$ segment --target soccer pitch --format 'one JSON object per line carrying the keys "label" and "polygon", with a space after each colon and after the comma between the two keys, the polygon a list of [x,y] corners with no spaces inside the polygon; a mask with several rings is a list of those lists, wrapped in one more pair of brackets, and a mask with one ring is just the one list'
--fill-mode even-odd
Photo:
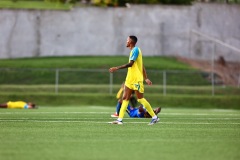
{"label": "soccer pitch", "polygon": [[32,159],[42,160],[46,159],[53,160],[71,160],[75,159],[86,160],[130,160],[153,160],[160,159],[165,160],[172,159],[201,160],[234,160],[240,159],[240,110],[221,110],[199,109],[172,109],[162,108],[162,112],[159,114],[160,122],[152,126],[148,126],[150,119],[137,119],[130,118],[125,114],[124,125],[113,125],[107,123],[116,120],[109,115],[115,111],[114,107],[87,106],[89,107],[41,107],[35,110],[0,109],[0,159],[5,160],[34,160]]}

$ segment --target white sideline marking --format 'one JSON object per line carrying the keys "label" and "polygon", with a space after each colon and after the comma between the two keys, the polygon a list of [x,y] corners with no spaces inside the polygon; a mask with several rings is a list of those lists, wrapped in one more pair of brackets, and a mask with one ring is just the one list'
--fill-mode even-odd
{"label": "white sideline marking", "polygon": [[[2,113],[2,115],[7,114],[107,114],[111,115],[113,113],[111,112],[0,112],[0,116]],[[216,116],[214,115],[219,116],[217,115],[221,116],[223,115],[232,116],[240,116],[240,113],[238,112],[229,114],[229,113],[216,114],[214,113],[162,113],[161,111],[160,115],[171,115],[175,116],[180,115],[185,115],[202,116],[210,116],[208,115]]]}
{"label": "white sideline marking", "polygon": [[[107,122],[91,121],[58,121],[52,120],[48,121],[40,120],[30,120],[18,119],[14,120],[10,119],[0,119],[0,122],[27,122],[25,121],[30,122],[47,123],[95,123],[108,124],[111,122]],[[218,124],[225,124],[240,125],[240,123],[221,123],[209,122],[205,122],[201,123],[201,122],[194,123],[186,122],[187,123],[181,122],[159,122],[157,123],[164,124],[181,124],[185,125],[194,124],[201,125]],[[124,122],[124,124],[145,124],[150,122]]]}

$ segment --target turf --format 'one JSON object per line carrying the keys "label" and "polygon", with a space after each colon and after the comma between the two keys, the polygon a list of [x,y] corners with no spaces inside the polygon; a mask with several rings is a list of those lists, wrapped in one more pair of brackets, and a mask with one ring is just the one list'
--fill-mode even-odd
{"label": "turf", "polygon": [[[71,56],[69,57],[53,57],[31,58],[9,59],[4,59],[0,60],[0,74],[4,76],[0,76],[0,84],[32,84],[30,85],[39,84],[55,84],[56,74],[58,68],[59,80],[59,84],[109,84],[109,77],[110,75],[108,71],[109,67],[125,64],[129,61],[127,56]],[[211,84],[206,78],[204,73],[200,71],[197,71],[186,64],[179,62],[176,58],[170,57],[157,56],[155,57],[144,57],[144,64],[148,72],[148,77],[150,77],[154,84],[163,84],[163,69],[166,73],[166,80],[168,85],[190,85],[194,86],[199,85],[209,85]],[[121,70],[113,74],[113,83],[117,84],[121,84],[124,80],[126,75],[126,68],[125,70]]]}
{"label": "turf", "polygon": [[108,124],[106,123],[115,119],[109,117],[115,108],[87,106],[89,107],[41,107],[36,110],[13,110],[0,109],[0,136],[0,158],[6,160],[16,159],[21,160],[44,159],[58,160],[65,159],[71,160],[74,159],[99,160],[126,159],[138,160],[155,159],[162,159],[166,160],[170,159],[207,160],[234,160],[240,158],[240,111],[232,110],[176,109],[171,109],[163,108],[159,116],[161,119],[160,123],[153,126],[148,126],[149,119],[131,119],[126,115],[124,121],[124,125],[115,125]]}
{"label": "turf", "polygon": [[[0,68],[55,68],[62,68],[95,69],[107,69],[110,67],[118,65],[126,64],[128,61],[128,56],[63,56],[61,57],[48,57],[30,58],[8,59],[0,59]],[[186,64],[179,62],[176,58],[170,57],[159,56],[155,56],[153,57],[144,57],[144,64],[147,69],[153,69],[176,70],[194,70]]]}
{"label": "turf", "polygon": [[70,10],[72,7],[72,5],[67,3],[66,4],[62,3],[56,3],[41,1],[22,0],[20,0],[16,1],[12,0],[1,0],[0,3],[0,8],[5,9],[29,9],[46,10]]}

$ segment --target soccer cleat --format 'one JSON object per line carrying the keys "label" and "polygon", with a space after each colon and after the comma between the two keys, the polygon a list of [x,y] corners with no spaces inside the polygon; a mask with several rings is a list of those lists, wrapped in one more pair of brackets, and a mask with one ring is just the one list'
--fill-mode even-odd
{"label": "soccer cleat", "polygon": [[147,125],[153,125],[159,121],[160,120],[157,116],[157,118],[151,120],[151,122]]}
{"label": "soccer cleat", "polygon": [[122,125],[124,123],[121,121],[115,120],[117,121],[114,121],[110,124],[117,124]]}
{"label": "soccer cleat", "polygon": [[119,115],[116,113],[114,114],[112,114],[111,117],[116,118],[118,118]]}

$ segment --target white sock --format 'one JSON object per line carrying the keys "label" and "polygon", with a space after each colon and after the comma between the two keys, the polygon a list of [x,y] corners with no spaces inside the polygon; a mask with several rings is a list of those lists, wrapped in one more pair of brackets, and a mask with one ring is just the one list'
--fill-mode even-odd
{"label": "white sock", "polygon": [[116,120],[121,121],[122,121],[122,118],[119,118]]}
{"label": "white sock", "polygon": [[152,116],[152,119],[156,119],[157,118],[156,114],[153,118]]}

